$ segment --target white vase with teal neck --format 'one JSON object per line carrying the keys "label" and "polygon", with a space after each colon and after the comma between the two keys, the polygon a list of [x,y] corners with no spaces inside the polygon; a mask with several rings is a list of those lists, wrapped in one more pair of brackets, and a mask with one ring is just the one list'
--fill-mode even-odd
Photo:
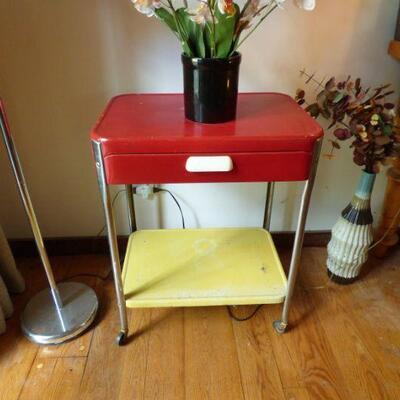
{"label": "white vase with teal neck", "polygon": [[376,176],[376,174],[370,173],[363,171],[356,191],[349,205],[343,210],[339,219],[334,226],[332,230],[332,236],[328,246],[328,254],[327,265],[329,277],[335,282],[344,284],[353,282],[359,275],[362,266],[366,261],[368,257],[368,252],[373,240],[372,224],[373,220],[370,203],[371,196]]}

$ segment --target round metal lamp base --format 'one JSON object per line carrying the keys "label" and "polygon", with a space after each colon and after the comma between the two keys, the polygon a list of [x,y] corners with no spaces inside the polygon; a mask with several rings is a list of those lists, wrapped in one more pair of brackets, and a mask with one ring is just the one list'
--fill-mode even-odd
{"label": "round metal lamp base", "polygon": [[43,344],[59,344],[71,339],[79,335],[90,326],[96,315],[98,307],[98,300],[94,290],[82,283],[70,282],[57,284],[61,300],[62,298],[63,308],[59,309],[54,304],[50,289],[46,289],[38,293],[29,301],[24,310],[21,317],[21,325],[24,335],[30,340],[36,343]]}

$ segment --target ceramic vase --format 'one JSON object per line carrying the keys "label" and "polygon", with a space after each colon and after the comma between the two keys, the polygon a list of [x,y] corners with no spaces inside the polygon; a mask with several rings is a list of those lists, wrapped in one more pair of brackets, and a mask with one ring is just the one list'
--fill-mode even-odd
{"label": "ceramic vase", "polygon": [[182,54],[184,86],[184,99],[185,115],[187,119],[197,122],[206,123],[220,123],[234,120],[236,116],[236,112],[238,92],[239,70],[241,59],[241,54],[237,52],[230,57],[226,58],[192,58]]}
{"label": "ceramic vase", "polygon": [[328,245],[328,254],[327,265],[329,277],[335,282],[343,284],[351,283],[356,280],[360,272],[362,266],[368,258],[368,251],[373,239],[372,225],[373,219],[370,205],[370,201],[376,175],[363,171],[356,191],[349,205],[343,210],[339,219],[332,229],[332,234],[331,239]]}

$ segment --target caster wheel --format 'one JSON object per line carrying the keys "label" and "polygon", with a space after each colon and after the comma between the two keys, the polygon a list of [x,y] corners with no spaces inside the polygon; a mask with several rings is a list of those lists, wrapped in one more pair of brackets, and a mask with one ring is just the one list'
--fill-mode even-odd
{"label": "caster wheel", "polygon": [[273,322],[273,326],[276,332],[280,334],[281,334],[285,333],[287,326],[288,325],[279,320]]}
{"label": "caster wheel", "polygon": [[125,344],[127,336],[126,333],[121,331],[118,335],[116,339],[116,341],[119,347],[120,346],[121,346]]}

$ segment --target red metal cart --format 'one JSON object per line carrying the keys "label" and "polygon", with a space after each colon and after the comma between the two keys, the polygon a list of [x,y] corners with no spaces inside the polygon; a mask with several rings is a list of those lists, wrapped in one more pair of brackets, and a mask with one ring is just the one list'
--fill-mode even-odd
{"label": "red metal cart", "polygon": [[[289,96],[275,93],[239,94],[237,120],[221,124],[200,124],[185,119],[183,111],[183,96],[179,94],[130,94],[118,96],[112,99],[93,130],[91,137],[98,177],[105,213],[110,251],[121,325],[118,343],[122,345],[128,333],[126,306],[138,300],[136,307],[168,304],[181,305],[226,304],[241,298],[234,293],[229,296],[215,294],[210,304],[200,301],[197,295],[186,294],[176,302],[162,303],[144,298],[137,288],[129,295],[128,270],[122,276],[113,211],[110,198],[109,185],[124,184],[126,188],[130,222],[132,246],[148,240],[136,232],[135,216],[132,184],[142,184],[223,182],[267,182],[267,198],[265,210],[264,229],[269,231],[274,181],[305,181],[288,280],[284,287],[284,304],[281,320],[275,322],[274,327],[280,333],[284,332],[288,324],[288,315],[300,259],[306,219],[320,152],[323,132],[320,126],[301,109]],[[202,263],[212,262],[206,272],[212,275],[212,268],[222,260],[216,256],[211,262],[210,257],[196,260],[196,274],[205,273],[201,268]],[[262,294],[253,300],[239,301],[233,304],[261,303],[263,298]],[[241,241],[224,240],[217,245],[224,246],[229,242],[232,250]],[[260,238],[260,244],[271,239],[261,233],[253,231],[254,237]],[[163,241],[159,248],[168,253],[168,242]],[[151,291],[151,282],[142,287],[141,292]],[[256,254],[254,258],[268,264],[268,260]],[[138,251],[137,258],[149,253]],[[175,232],[180,235],[187,235],[182,232]],[[272,302],[277,302],[277,294]],[[135,279],[133,274],[129,279]]]}

